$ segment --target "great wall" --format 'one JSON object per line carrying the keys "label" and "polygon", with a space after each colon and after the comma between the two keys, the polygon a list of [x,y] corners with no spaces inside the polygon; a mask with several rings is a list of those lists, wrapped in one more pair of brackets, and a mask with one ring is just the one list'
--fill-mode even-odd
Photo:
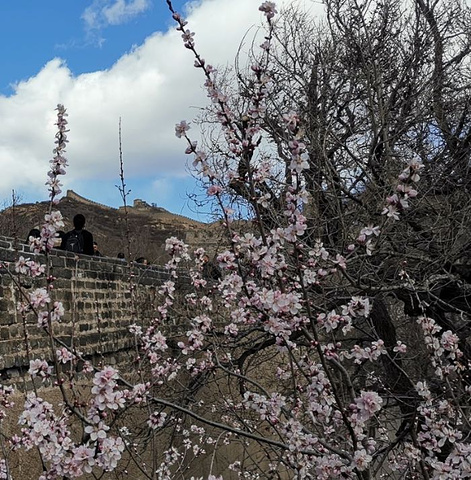
{"label": "great wall", "polygon": [[[139,317],[152,314],[156,289],[169,276],[163,267],[148,267],[128,264],[118,259],[73,254],[59,250],[52,250],[49,259],[54,278],[53,301],[62,301],[66,313],[61,322],[54,325],[54,333],[65,345],[76,347],[86,359],[98,356],[106,357],[108,362],[115,362],[118,356],[134,346],[133,336],[128,331],[139,308]],[[44,256],[31,253],[30,247],[7,237],[0,237],[0,376],[3,381],[14,381],[26,371],[29,365],[29,358],[48,358],[49,339],[42,328],[38,327],[35,315],[29,312],[25,324],[16,306],[21,296],[18,283],[24,293],[45,285],[45,276],[32,279],[28,277],[19,277],[15,270],[15,261],[21,256],[44,263]],[[133,285],[133,295],[139,301],[132,303],[131,298],[131,280]],[[31,350],[27,352],[25,345],[25,333]]]}
{"label": "great wall", "polygon": [[[72,220],[75,214],[82,213],[86,219],[86,229],[92,232],[101,252],[108,257],[116,257],[119,252],[127,253],[130,246],[131,260],[143,256],[154,264],[161,265],[166,262],[167,256],[163,247],[166,239],[175,236],[185,241],[193,249],[203,246],[212,252],[216,251],[221,243],[221,231],[219,222],[204,223],[175,214],[137,198],[125,209],[111,207],[97,203],[70,190],[60,200],[56,208],[61,211],[65,223],[64,230],[73,229]],[[31,228],[42,224],[49,207],[48,201],[11,206],[0,212],[0,235],[17,238],[24,241]]]}

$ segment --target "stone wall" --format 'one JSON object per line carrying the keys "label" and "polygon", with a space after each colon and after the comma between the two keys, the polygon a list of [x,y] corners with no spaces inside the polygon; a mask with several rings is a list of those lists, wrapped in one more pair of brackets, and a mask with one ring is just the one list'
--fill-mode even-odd
{"label": "stone wall", "polygon": [[[54,326],[54,333],[65,344],[75,346],[88,358],[99,356],[115,356],[132,348],[134,340],[128,329],[138,315],[141,322],[143,317],[151,315],[155,308],[154,302],[156,291],[161,283],[169,277],[163,267],[130,266],[118,259],[73,254],[59,250],[53,250],[49,258],[55,280],[51,300],[63,302],[66,313],[62,321]],[[16,283],[21,283],[21,291],[27,293],[38,287],[45,287],[46,283],[44,276],[38,278],[18,277],[14,270],[14,263],[20,255],[45,264],[45,256],[32,254],[28,245],[16,244],[12,238],[0,237],[0,376],[5,379],[17,376],[29,366],[29,358],[48,358],[49,339],[43,329],[38,327],[34,314],[29,313],[25,322],[16,307],[21,295]],[[25,341],[26,334],[31,351],[27,352]],[[134,292],[131,298],[131,284]]]}

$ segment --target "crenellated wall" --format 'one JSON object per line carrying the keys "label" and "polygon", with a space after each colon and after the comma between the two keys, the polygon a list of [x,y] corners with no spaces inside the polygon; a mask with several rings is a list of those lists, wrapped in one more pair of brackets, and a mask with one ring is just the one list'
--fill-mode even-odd
{"label": "crenellated wall", "polygon": [[[59,250],[53,250],[49,258],[54,278],[52,300],[63,302],[66,313],[62,321],[54,325],[54,332],[66,345],[75,345],[86,357],[90,358],[103,355],[109,357],[129,350],[133,345],[133,337],[128,330],[135,317],[143,318],[152,314],[155,308],[154,301],[156,290],[169,276],[163,267],[128,266],[123,260],[104,257],[79,256]],[[43,329],[38,327],[34,314],[28,314],[25,323],[16,306],[22,294],[14,282],[22,284],[21,291],[26,294],[36,288],[45,286],[46,282],[44,276],[38,278],[18,277],[15,271],[15,262],[20,255],[45,264],[45,256],[32,254],[28,245],[16,244],[12,238],[0,237],[0,375],[4,380],[17,376],[29,366],[29,358],[48,358],[48,338]],[[135,302],[131,301],[131,280],[133,285]],[[25,334],[32,352],[27,352],[25,340]]]}

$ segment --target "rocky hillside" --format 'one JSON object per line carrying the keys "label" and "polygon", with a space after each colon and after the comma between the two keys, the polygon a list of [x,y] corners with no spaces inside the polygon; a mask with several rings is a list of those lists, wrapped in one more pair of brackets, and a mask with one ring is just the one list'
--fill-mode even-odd
{"label": "rocky hillside", "polygon": [[[86,229],[92,232],[94,239],[98,242],[100,251],[105,255],[115,257],[120,251],[127,255],[128,245],[126,230],[128,226],[132,260],[143,255],[152,263],[157,264],[165,263],[166,259],[163,246],[166,238],[175,236],[185,241],[194,248],[204,246],[209,252],[214,252],[221,243],[220,237],[220,229],[218,223],[208,224],[202,223],[179,215],[173,214],[162,208],[152,206],[140,200],[135,200],[133,206],[127,207],[127,214],[123,206],[117,209],[93,202],[69,190],[66,196],[60,200],[58,207],[65,220],[65,232],[73,228],[72,220],[75,214],[82,213],[86,219]],[[0,230],[2,235],[15,237],[24,242],[30,230],[41,224],[48,207],[47,201],[33,204],[23,204],[8,208],[0,212]]]}

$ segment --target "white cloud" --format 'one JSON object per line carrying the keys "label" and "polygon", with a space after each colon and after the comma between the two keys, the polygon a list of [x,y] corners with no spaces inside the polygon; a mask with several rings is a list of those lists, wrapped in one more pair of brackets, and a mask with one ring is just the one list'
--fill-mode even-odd
{"label": "white cloud", "polygon": [[[198,114],[198,108],[208,103],[202,85],[204,80],[199,69],[194,68],[191,53],[183,47],[179,33],[173,28],[167,32],[153,34],[140,46],[123,56],[110,69],[74,76],[62,59],[51,59],[38,74],[14,86],[14,94],[8,97],[0,97],[0,199],[10,198],[12,187],[39,199],[47,197],[45,183],[48,161],[52,156],[56,103],[62,103],[68,108],[70,129],[67,155],[70,165],[63,181],[65,188],[74,188],[74,183],[102,179],[103,184],[115,184],[119,172],[118,121],[122,117],[122,137],[126,176],[149,178],[149,185],[157,178],[187,178],[185,144],[174,136],[174,125],[183,119],[191,120]],[[196,32],[197,48],[205,59],[213,65],[233,63],[240,41],[249,28],[263,21],[255,0],[206,0],[191,10],[187,27]],[[196,136],[198,128],[189,131]],[[95,200],[99,201],[99,191]]]}
{"label": "white cloud", "polygon": [[86,8],[82,15],[87,30],[92,30],[104,28],[108,25],[120,25],[130,20],[150,8],[151,4],[150,0],[94,0],[92,4]]}
{"label": "white cloud", "polygon": [[116,0],[113,4],[103,7],[102,12],[103,16],[110,25],[118,25],[124,23],[148,9],[151,5],[150,0],[132,0],[128,2],[124,0]]}

